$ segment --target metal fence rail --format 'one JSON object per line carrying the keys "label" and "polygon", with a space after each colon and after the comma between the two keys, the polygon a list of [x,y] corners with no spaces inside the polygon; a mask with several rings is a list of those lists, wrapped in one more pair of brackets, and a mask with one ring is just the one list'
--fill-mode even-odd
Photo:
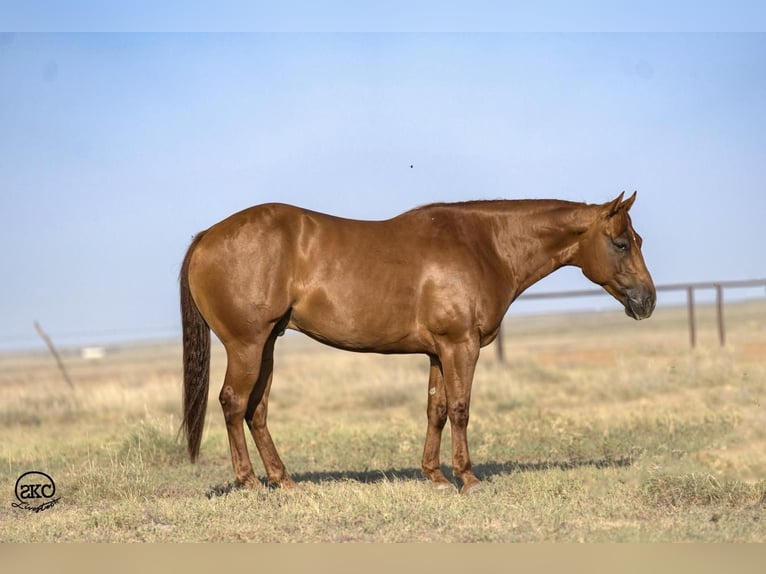
{"label": "metal fence rail", "polygon": [[[724,347],[726,339],[724,316],[724,289],[766,287],[766,279],[758,279],[756,280],[718,281],[668,284],[656,286],[656,292],[666,292],[675,291],[686,292],[686,302],[688,311],[689,339],[691,347],[695,347],[697,342],[696,335],[697,329],[696,325],[695,290],[714,290],[716,294],[716,311],[718,335],[720,345]],[[590,289],[552,292],[528,293],[522,294],[518,300],[533,300],[587,297],[606,294],[600,287]],[[502,328],[498,334],[497,351],[499,360],[503,360]]]}

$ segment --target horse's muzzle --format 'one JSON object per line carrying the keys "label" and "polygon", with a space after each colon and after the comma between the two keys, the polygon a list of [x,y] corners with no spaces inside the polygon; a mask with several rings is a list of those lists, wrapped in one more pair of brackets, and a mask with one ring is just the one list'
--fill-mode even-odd
{"label": "horse's muzzle", "polygon": [[624,304],[626,314],[634,319],[639,320],[645,319],[650,317],[655,309],[656,301],[656,294],[654,290],[636,290],[627,290]]}

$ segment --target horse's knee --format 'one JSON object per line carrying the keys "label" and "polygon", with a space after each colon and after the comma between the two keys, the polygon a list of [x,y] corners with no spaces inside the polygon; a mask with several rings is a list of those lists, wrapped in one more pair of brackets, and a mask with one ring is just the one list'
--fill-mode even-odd
{"label": "horse's knee", "polygon": [[448,413],[451,424],[455,425],[459,427],[467,426],[469,418],[469,411],[468,402],[460,400],[455,402],[449,406]]}
{"label": "horse's knee", "polygon": [[428,408],[428,417],[430,422],[435,426],[439,428],[444,427],[448,418],[448,412],[446,404],[442,403],[430,404]]}

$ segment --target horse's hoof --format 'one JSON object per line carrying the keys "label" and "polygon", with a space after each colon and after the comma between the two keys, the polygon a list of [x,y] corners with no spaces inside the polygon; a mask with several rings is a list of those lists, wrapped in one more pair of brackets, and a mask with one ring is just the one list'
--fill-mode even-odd
{"label": "horse's hoof", "polygon": [[284,476],[286,477],[280,478],[267,479],[267,486],[269,490],[281,489],[286,490],[292,490],[300,488],[298,484],[293,481],[289,476]]}
{"label": "horse's hoof", "polygon": [[264,484],[253,474],[251,474],[242,479],[236,479],[235,484],[237,484],[239,488],[244,488],[249,490],[253,490],[263,488]]}
{"label": "horse's hoof", "polygon": [[479,481],[475,482],[464,484],[460,491],[461,495],[469,495],[477,493],[482,489],[482,485]]}

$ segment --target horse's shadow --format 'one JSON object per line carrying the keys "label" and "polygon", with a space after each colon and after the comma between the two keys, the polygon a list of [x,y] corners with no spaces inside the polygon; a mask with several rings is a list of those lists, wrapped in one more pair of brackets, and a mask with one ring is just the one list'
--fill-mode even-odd
{"label": "horse's shadow", "polygon": [[[527,462],[503,462],[491,461],[473,466],[473,471],[480,480],[488,480],[495,476],[504,475],[521,472],[536,472],[553,469],[568,470],[585,467],[600,468],[618,468],[632,466],[632,457],[619,457],[621,458]],[[391,468],[386,470],[366,469],[359,471],[350,470],[342,471],[322,471],[299,473],[291,476],[296,483],[315,483],[350,481],[368,484],[401,480],[416,481],[425,481],[423,474],[419,468]],[[212,486],[206,493],[207,498],[224,495],[244,487],[238,483],[234,482],[221,485]],[[442,465],[442,470],[446,478],[456,483],[458,482],[447,465]],[[261,477],[263,486],[274,487]]]}

